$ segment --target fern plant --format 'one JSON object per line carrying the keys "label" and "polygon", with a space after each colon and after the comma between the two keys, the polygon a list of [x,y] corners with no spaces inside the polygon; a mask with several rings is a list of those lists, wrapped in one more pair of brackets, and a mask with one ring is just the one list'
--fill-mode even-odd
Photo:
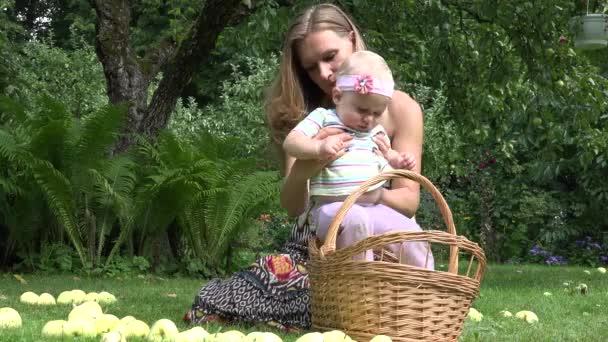
{"label": "fern plant", "polygon": [[228,138],[219,138],[203,131],[195,140],[176,137],[175,133],[166,130],[154,144],[140,139],[138,146],[138,153],[141,176],[141,182],[137,187],[133,218],[127,228],[122,230],[118,242],[110,254],[108,262],[118,253],[120,244],[126,242],[134,231],[145,237],[156,237],[166,232],[171,223],[176,221],[191,249],[207,269],[218,270],[223,260],[225,260],[231,244],[248,227],[247,222],[253,215],[258,207],[277,195],[279,175],[272,172],[253,172],[254,164],[253,160],[242,159],[235,152],[234,146],[236,140]]}
{"label": "fern plant", "polygon": [[111,157],[109,152],[124,122],[125,108],[107,106],[80,119],[70,114],[60,102],[44,96],[37,107],[39,111],[26,111],[23,107],[7,98],[0,99],[0,110],[20,114],[14,115],[10,125],[0,130],[0,157],[5,158],[12,169],[24,172],[19,182],[42,193],[45,206],[52,215],[48,221],[53,221],[66,232],[83,265],[95,265],[99,263],[107,234],[116,221],[129,221],[126,217],[130,214],[131,196],[135,176],[134,165],[128,156]]}

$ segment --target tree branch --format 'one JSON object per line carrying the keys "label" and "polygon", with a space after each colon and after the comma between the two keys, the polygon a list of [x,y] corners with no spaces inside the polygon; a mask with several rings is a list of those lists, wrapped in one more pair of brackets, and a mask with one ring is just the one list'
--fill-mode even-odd
{"label": "tree branch", "polygon": [[491,24],[494,22],[493,21],[487,18],[482,17],[480,14],[475,12],[469,8],[465,7],[462,3],[457,0],[441,0],[441,2],[444,6],[449,7],[454,7],[466,13],[480,23],[486,23]]}
{"label": "tree branch", "polygon": [[234,14],[242,0],[208,0],[191,28],[187,37],[180,45],[168,64],[163,68],[164,76],[160,83],[158,88],[154,93],[150,104],[143,119],[141,132],[150,137],[155,137],[159,130],[167,125],[169,116],[185,86],[189,83],[198,66],[206,62],[215,45],[217,38]]}

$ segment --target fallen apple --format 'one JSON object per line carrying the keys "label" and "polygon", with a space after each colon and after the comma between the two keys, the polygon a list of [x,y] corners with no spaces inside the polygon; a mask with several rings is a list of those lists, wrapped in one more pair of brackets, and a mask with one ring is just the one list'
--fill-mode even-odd
{"label": "fallen apple", "polygon": [[38,302],[39,296],[33,292],[24,292],[20,297],[20,302],[27,304],[37,304]]}
{"label": "fallen apple", "polygon": [[181,332],[176,335],[174,342],[207,342],[207,338],[209,335],[203,328],[199,327],[194,327],[194,328]]}
{"label": "fallen apple", "polygon": [[168,319],[160,319],[153,324],[147,337],[147,341],[165,341],[174,339],[179,332],[174,322]]}
{"label": "fallen apple", "polygon": [[8,307],[0,308],[0,329],[9,329],[20,328],[22,325],[22,320],[19,313],[15,309]]}
{"label": "fallen apple", "polygon": [[73,295],[72,291],[64,291],[60,293],[56,300],[57,304],[63,304],[61,305],[72,304],[73,302]]}
{"label": "fallen apple", "polygon": [[116,298],[113,294],[103,291],[99,293],[97,302],[101,303],[99,304],[108,305],[117,302],[117,300]]}
{"label": "fallen apple", "polygon": [[516,313],[515,317],[519,319],[525,320],[526,322],[531,324],[539,321],[539,320],[536,314],[531,311],[523,310],[525,311],[520,311]]}
{"label": "fallen apple", "polygon": [[392,340],[389,336],[383,335],[377,335],[368,342],[392,342]]}
{"label": "fallen apple", "polygon": [[343,332],[338,330],[333,330],[331,331],[322,333],[324,338],[323,341],[326,342],[339,342],[337,341],[351,342],[353,341],[350,337]]}
{"label": "fallen apple", "polygon": [[84,291],[77,289],[70,291],[71,293],[72,299],[72,303],[75,304],[80,304],[84,302],[85,302],[86,293]]}
{"label": "fallen apple", "polygon": [[311,332],[313,333],[308,333],[303,335],[295,341],[298,342],[323,342],[324,340],[324,335],[318,332]]}
{"label": "fallen apple", "polygon": [[243,341],[248,342],[282,342],[282,339],[278,336],[272,333],[268,332],[252,332],[247,335]]}
{"label": "fallen apple", "polygon": [[95,319],[103,315],[102,309],[98,303],[90,301],[91,302],[85,302],[77,306],[72,309],[68,316],[68,320],[79,318],[90,318]]}
{"label": "fallen apple", "polygon": [[126,342],[126,339],[121,333],[114,331],[111,332],[103,333],[102,337],[101,342]]}
{"label": "fallen apple", "polygon": [[39,297],[38,301],[38,305],[55,305],[56,303],[55,299],[51,294],[47,293],[42,293]]}
{"label": "fallen apple", "polygon": [[225,332],[221,334],[221,340],[218,339],[218,337],[215,337],[215,341],[230,342],[240,342],[246,337],[242,332],[235,330],[231,330]]}
{"label": "fallen apple", "polygon": [[85,303],[87,301],[93,301],[98,302],[99,296],[100,295],[96,292],[91,292],[87,293],[84,299]]}
{"label": "fallen apple", "polygon": [[128,324],[130,322],[136,320],[136,318],[132,316],[128,315],[129,316],[123,316],[125,317],[121,318],[121,322],[124,323]]}
{"label": "fallen apple", "polygon": [[479,311],[474,308],[470,308],[468,312],[467,317],[471,319],[472,321],[479,322],[483,319],[483,316]]}
{"label": "fallen apple", "polygon": [[42,335],[45,337],[63,337],[63,327],[67,321],[63,320],[54,320],[47,322],[43,327],[42,331]]}
{"label": "fallen apple", "polygon": [[70,337],[96,337],[97,332],[94,320],[90,318],[86,318],[76,318],[70,319],[64,324],[63,328],[63,332],[65,336]]}
{"label": "fallen apple", "polygon": [[552,296],[552,293],[550,292],[544,292],[543,295],[549,297],[547,296]]}
{"label": "fallen apple", "polygon": [[134,319],[135,320],[131,320],[126,324],[124,336],[128,338],[133,337],[145,338],[150,332],[150,329],[148,325],[144,322],[143,321]]}
{"label": "fallen apple", "polygon": [[95,319],[95,324],[98,336],[99,335],[103,333],[110,332],[120,321],[115,315],[109,314],[103,314]]}
{"label": "fallen apple", "polygon": [[513,315],[510,311],[504,310],[499,312],[501,313],[500,314],[504,317],[509,318],[509,317],[513,317]]}
{"label": "fallen apple", "polygon": [[607,272],[606,268],[602,267],[598,267],[597,270],[599,273],[604,274]]}

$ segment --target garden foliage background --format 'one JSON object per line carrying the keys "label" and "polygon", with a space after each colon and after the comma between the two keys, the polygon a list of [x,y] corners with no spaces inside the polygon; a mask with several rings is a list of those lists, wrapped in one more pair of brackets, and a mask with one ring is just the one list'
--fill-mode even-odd
{"label": "garden foliage background", "polygon": [[[184,82],[156,132],[133,124],[134,107],[108,98],[112,85],[99,58],[120,52],[103,51],[96,39],[100,4],[83,0],[0,1],[0,171],[0,236],[0,268],[20,271],[79,272],[108,275],[149,270],[164,273],[212,276],[226,273],[247,265],[255,255],[278,250],[289,233],[289,219],[278,204],[279,167],[264,124],[263,92],[276,74],[282,41],[289,18],[314,1],[251,1],[250,6],[229,2],[234,14],[219,31],[215,45],[195,64],[190,83]],[[586,52],[574,50],[568,19],[584,11],[582,2],[569,0],[541,1],[385,1],[345,0],[335,2],[354,16],[370,48],[384,55],[392,68],[399,87],[410,94],[423,106],[425,122],[423,172],[443,193],[452,209],[458,232],[482,244],[490,259],[497,262],[608,264],[608,164],[608,49]],[[106,2],[128,7],[130,61],[142,70],[150,70],[148,51],[175,51],[191,40],[190,26],[213,5],[214,1],[115,0]],[[142,108],[153,105],[163,83],[181,71],[170,64],[146,74]],[[425,229],[442,229],[442,221],[429,195],[424,193],[417,219]],[[599,1],[594,10],[606,10]]]}

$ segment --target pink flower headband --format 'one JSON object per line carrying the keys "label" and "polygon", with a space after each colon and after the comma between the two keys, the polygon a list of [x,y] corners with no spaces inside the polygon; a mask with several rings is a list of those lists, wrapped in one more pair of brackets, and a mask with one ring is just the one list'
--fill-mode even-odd
{"label": "pink flower headband", "polygon": [[381,81],[369,75],[340,75],[336,81],[336,87],[341,90],[346,91],[354,91],[360,94],[367,94],[372,93],[386,96],[391,98],[394,91],[394,82],[388,81]]}

